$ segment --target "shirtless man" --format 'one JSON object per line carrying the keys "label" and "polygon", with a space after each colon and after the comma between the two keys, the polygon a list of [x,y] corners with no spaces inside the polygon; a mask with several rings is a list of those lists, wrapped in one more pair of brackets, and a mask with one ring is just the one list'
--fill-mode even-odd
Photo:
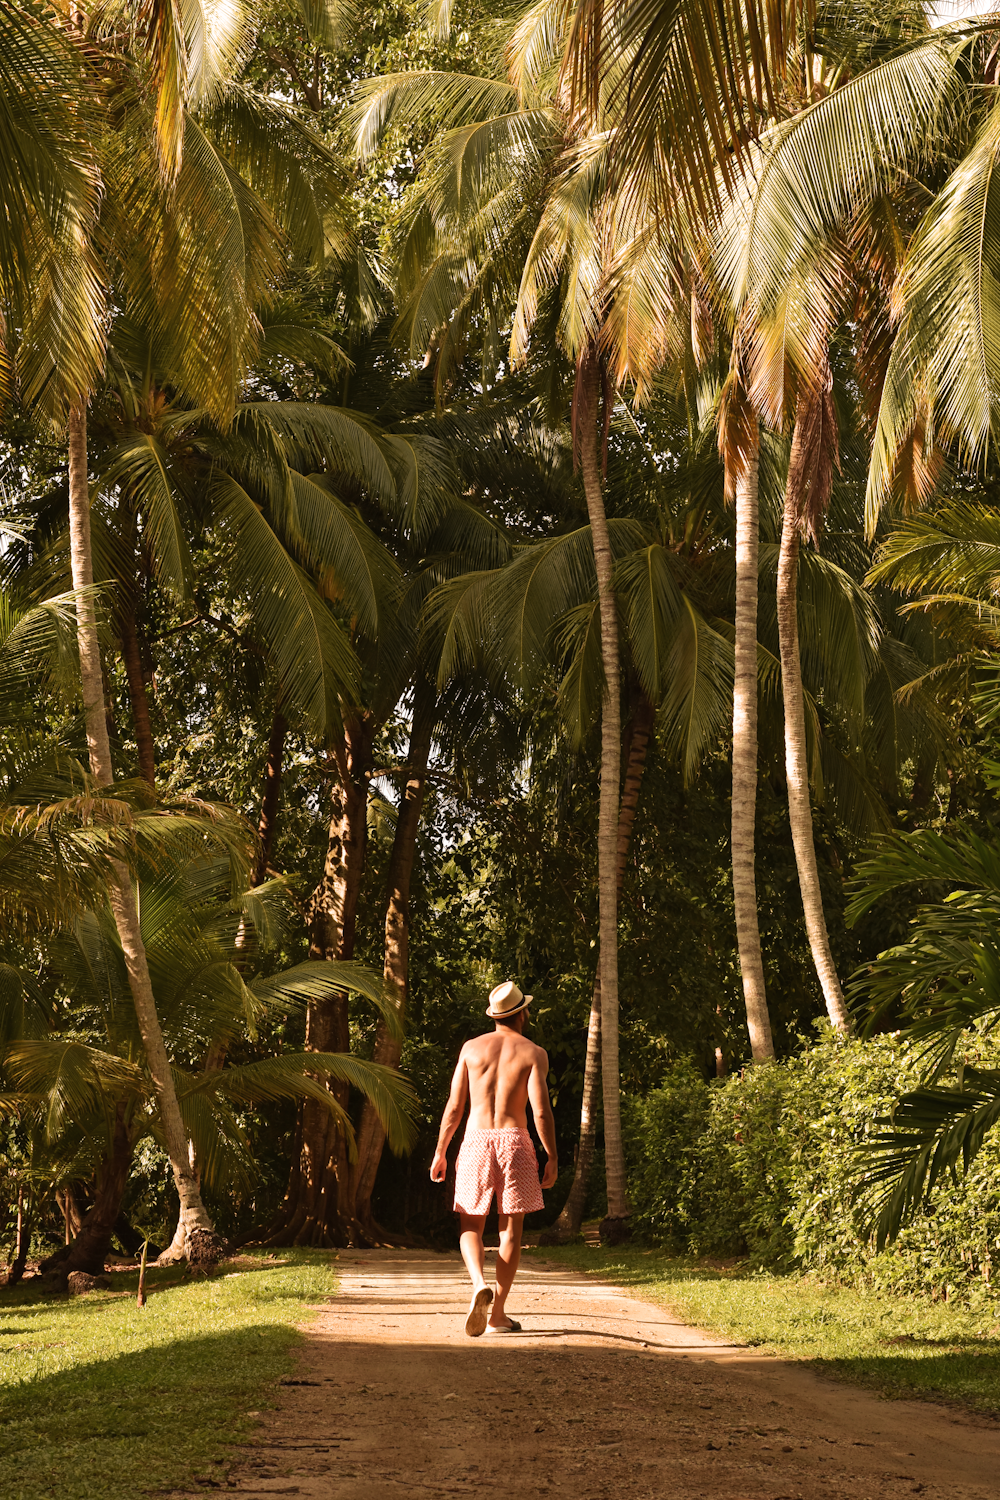
{"label": "shirtless man", "polygon": [[[446,1153],[470,1099],[469,1118],[457,1161],[454,1209],[460,1214],[462,1255],[473,1283],[473,1295],[465,1326],[467,1335],[520,1332],[520,1325],[505,1315],[505,1303],[518,1267],[524,1214],[543,1208],[542,1188],[552,1187],[558,1174],[554,1122],[546,1081],[548,1064],[546,1052],[523,1036],[530,1000],[510,980],[491,991],[487,1016],[495,1022],[495,1030],[466,1043],[458,1059],[430,1173],[433,1182],[445,1181]],[[483,1231],[494,1193],[497,1198],[500,1240],[496,1271],[497,1293],[485,1285]],[[526,1105],[530,1101],[536,1129],[548,1158],[540,1186],[536,1154],[527,1128]]]}

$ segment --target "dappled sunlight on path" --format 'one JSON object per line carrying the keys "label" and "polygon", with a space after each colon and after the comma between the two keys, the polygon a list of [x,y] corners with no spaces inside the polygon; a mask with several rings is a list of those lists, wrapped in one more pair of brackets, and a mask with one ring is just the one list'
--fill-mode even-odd
{"label": "dappled sunlight on path", "polygon": [[717,1500],[896,1500],[914,1494],[958,1500],[995,1500],[1000,1472],[1000,1427],[923,1402],[887,1402],[786,1362],[710,1338],[656,1307],[529,1256],[509,1301],[509,1311],[524,1324],[522,1334],[468,1339],[462,1330],[469,1291],[458,1256],[382,1250],[340,1254],[341,1292],[322,1307],[301,1356],[299,1372],[280,1391],[277,1412],[263,1414],[258,1444],[240,1451],[226,1487],[249,1500],[286,1494],[313,1500],[401,1500],[407,1496],[572,1496],[576,1500]]}

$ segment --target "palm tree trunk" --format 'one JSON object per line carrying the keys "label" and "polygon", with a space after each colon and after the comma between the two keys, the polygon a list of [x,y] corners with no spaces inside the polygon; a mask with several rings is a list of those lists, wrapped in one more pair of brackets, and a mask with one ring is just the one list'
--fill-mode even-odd
{"label": "palm tree trunk", "polygon": [[[109,891],[110,903],[118,930],[139,1028],[159,1107],[162,1127],[180,1201],[180,1216],[185,1227],[187,1259],[203,1264],[216,1259],[221,1246],[189,1166],[187,1139],[156,1007],[140,926],[137,900],[126,865],[115,863]],[[108,786],[113,779],[94,600],[87,451],[86,406],[82,400],[74,403],[69,416],[69,516],[73,586],[78,592],[77,615],[82,687],[91,772],[99,786]]]}
{"label": "palm tree trunk", "polygon": [[[408,994],[409,902],[419,825],[424,799],[428,764],[437,709],[437,696],[433,685],[421,676],[416,685],[407,762],[408,774],[399,809],[387,879],[387,900],[384,930],[384,978],[401,1022],[405,1018]],[[385,1132],[371,1103],[365,1099],[358,1129],[358,1162],[352,1174],[350,1211],[364,1233],[372,1233],[371,1197],[385,1142]],[[401,1054],[401,1041],[389,1033],[384,1021],[379,1021],[373,1060],[398,1070]]]}
{"label": "palm tree trunk", "polygon": [[734,902],[738,949],[753,1061],[771,1060],[775,1056],[768,1011],[760,940],[755,875],[755,819],[758,770],[757,723],[758,695],[757,643],[758,561],[758,493],[759,457],[756,451],[736,480],[736,586],[731,831]]}
{"label": "palm tree trunk", "polygon": [[258,828],[259,851],[251,882],[256,887],[265,881],[273,851],[281,785],[284,748],[289,724],[279,709],[275,709],[268,747],[264,789]]}
{"label": "palm tree trunk", "polygon": [[115,1115],[111,1144],[98,1170],[94,1200],[73,1240],[69,1253],[59,1262],[58,1269],[61,1277],[75,1271],[82,1271],[92,1275],[102,1275],[105,1269],[105,1261],[121,1208],[134,1152],[134,1144],[126,1119],[126,1108],[120,1104]]}
{"label": "palm tree trunk", "polygon": [[138,634],[134,595],[125,603],[120,620],[120,639],[132,711],[133,725],[136,738],[139,775],[152,786],[155,786],[155,752],[149,708],[149,702]]}
{"label": "palm tree trunk", "polygon": [[10,1288],[20,1282],[24,1275],[33,1227],[33,1198],[25,1194],[23,1185],[19,1183],[18,1190],[16,1225],[16,1233],[13,1258],[9,1267],[5,1285]]}
{"label": "palm tree trunk", "polygon": [[621,1123],[619,1056],[617,892],[616,868],[621,746],[620,674],[617,605],[613,589],[613,558],[604,504],[599,444],[600,355],[591,345],[581,357],[577,421],[579,433],[582,475],[593,540],[601,625],[601,645],[606,691],[602,706],[602,742],[598,834],[599,968],[601,992],[601,1039],[608,1220],[621,1222],[629,1216]]}
{"label": "palm tree trunk", "polygon": [[[339,778],[333,789],[327,852],[323,875],[311,899],[309,958],[339,960],[353,957],[358,902],[365,862],[368,786],[375,721],[366,715],[347,720],[337,755]],[[319,1101],[305,1100],[300,1108],[292,1164],[284,1201],[264,1243],[271,1245],[331,1246],[347,1244],[353,1235],[354,1225],[344,1213],[349,1179],[346,1144],[339,1126]],[[305,1045],[308,1051],[349,1051],[348,993],[341,993],[308,1002]],[[347,1106],[348,1090],[344,1084],[329,1084],[340,1104]]]}
{"label": "palm tree trunk", "polygon": [[[601,1067],[601,999],[600,974],[598,970],[594,984],[588,1030],[581,1113],[580,1136],[573,1181],[569,1196],[550,1234],[558,1241],[575,1237],[580,1232],[595,1148],[598,1083]],[[617,892],[620,899],[627,864],[635,815],[655,714],[652,703],[642,694],[634,710],[627,738],[626,768],[617,828]]]}
{"label": "palm tree trunk", "polygon": [[805,718],[797,614],[797,572],[804,498],[798,491],[804,471],[802,452],[806,439],[807,398],[802,398],[797,409],[785,495],[777,578],[777,609],[784,711],[786,776],[790,823],[807,932],[815,968],[820,981],[829,1017],[838,1032],[849,1034],[850,1021],[830,947],[817,866],[810,799]]}

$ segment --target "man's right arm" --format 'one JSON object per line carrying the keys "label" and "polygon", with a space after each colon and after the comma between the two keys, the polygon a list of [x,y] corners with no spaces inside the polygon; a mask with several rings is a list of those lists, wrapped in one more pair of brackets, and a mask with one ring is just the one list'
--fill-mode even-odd
{"label": "man's right arm", "polygon": [[541,1184],[544,1189],[554,1185],[558,1174],[557,1151],[554,1120],[547,1085],[548,1059],[543,1049],[537,1048],[537,1055],[529,1077],[528,1092],[536,1130],[547,1158]]}
{"label": "man's right arm", "polygon": [[430,1170],[431,1181],[443,1182],[446,1176],[447,1164],[447,1149],[462,1119],[468,1095],[468,1074],[466,1050],[463,1046],[453,1077],[449,1098],[442,1117],[437,1146]]}

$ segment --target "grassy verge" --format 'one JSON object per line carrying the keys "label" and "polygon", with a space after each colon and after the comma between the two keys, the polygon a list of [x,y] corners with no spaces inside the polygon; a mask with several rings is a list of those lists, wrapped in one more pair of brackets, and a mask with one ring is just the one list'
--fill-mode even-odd
{"label": "grassy verge", "polygon": [[537,1252],[542,1256],[624,1286],[642,1299],[668,1306],[689,1322],[738,1342],[809,1363],[826,1373],[877,1390],[885,1396],[957,1401],[971,1409],[1000,1417],[1000,1298],[992,1310],[973,1312],[943,1303],[874,1294],[830,1285],[808,1276],[754,1274],[739,1266],[723,1270],[639,1248],[607,1250],[581,1245]]}
{"label": "grassy verge", "polygon": [[210,1280],[184,1281],[175,1267],[147,1274],[148,1306],[141,1312],[135,1307],[136,1274],[115,1274],[113,1290],[78,1298],[39,1296],[29,1284],[0,1295],[0,1494],[8,1500],[134,1500],[139,1494],[169,1489],[201,1477],[221,1478],[229,1444],[246,1436],[277,1379],[289,1370],[296,1323],[304,1320],[308,1303],[330,1293],[335,1285],[329,1254],[289,1251],[276,1258],[245,1256]]}

